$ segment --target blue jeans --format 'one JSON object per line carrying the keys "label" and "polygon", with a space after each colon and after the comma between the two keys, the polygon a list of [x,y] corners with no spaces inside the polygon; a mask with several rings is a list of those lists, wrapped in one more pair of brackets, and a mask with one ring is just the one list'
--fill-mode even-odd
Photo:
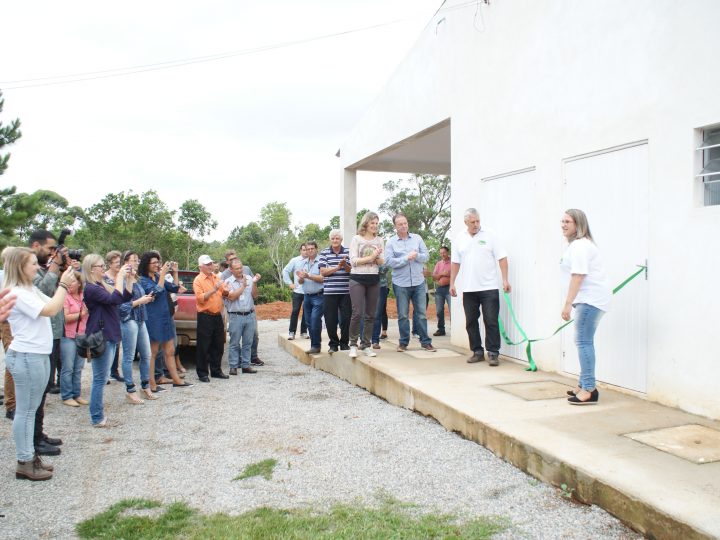
{"label": "blue jeans", "polygon": [[228,313],[229,321],[229,328],[230,340],[228,352],[228,363],[230,368],[246,368],[250,366],[252,344],[256,327],[256,317],[255,312],[246,315],[242,315],[233,313]]}
{"label": "blue jeans", "polygon": [[50,364],[49,355],[45,354],[27,353],[14,352],[11,348],[6,355],[6,366],[13,378],[15,389],[16,408],[13,424],[13,437],[15,442],[17,460],[26,462],[34,460],[35,450],[33,441],[35,428],[35,418],[36,412],[42,400],[50,375]]}
{"label": "blue jeans", "polygon": [[100,423],[104,417],[104,408],[103,399],[104,391],[109,375],[110,368],[115,354],[117,343],[106,340],[106,347],[102,356],[91,361],[92,371],[93,373],[89,409],[92,425]]}
{"label": "blue jeans", "polygon": [[575,311],[576,334],[575,340],[578,351],[578,356],[581,370],[579,382],[579,386],[584,390],[591,391],[595,388],[596,383],[595,376],[595,365],[596,361],[594,343],[594,336],[600,320],[605,312],[589,304],[580,303],[574,305]]}
{"label": "blue jeans", "polygon": [[144,321],[139,322],[135,320],[131,319],[121,324],[122,338],[122,350],[123,354],[122,363],[122,371],[128,393],[132,393],[136,391],[132,371],[133,361],[137,350],[140,355],[139,367],[140,371],[141,387],[145,390],[149,385],[149,364],[151,351],[149,335]]}
{"label": "blue jeans", "polygon": [[317,294],[305,294],[303,309],[307,317],[308,329],[311,341],[311,348],[315,348],[319,349],[321,345],[322,318],[324,310],[324,298],[322,293]]}
{"label": "blue jeans", "polygon": [[413,305],[413,321],[422,345],[431,344],[431,340],[427,332],[426,307],[426,286],[424,282],[418,285],[407,287],[398,286],[393,282],[393,287],[397,301],[398,319],[398,323],[400,334],[399,344],[407,346],[410,340],[410,323],[408,317],[410,301]]}
{"label": "blue jeans", "polygon": [[449,289],[449,285],[445,286],[437,286],[435,292],[435,302],[438,322],[437,327],[439,331],[445,331],[445,321],[444,306],[446,302],[449,310],[450,309],[451,303],[451,298]]}
{"label": "blue jeans", "polygon": [[375,316],[371,341],[375,344],[379,343],[379,341],[382,325],[387,330],[387,315],[386,308],[389,289],[388,287],[380,287],[380,289]]}
{"label": "blue jeans", "polygon": [[80,397],[81,393],[81,374],[86,360],[77,354],[77,348],[74,338],[61,337],[61,371],[60,382],[61,398],[63,401],[75,398]]}

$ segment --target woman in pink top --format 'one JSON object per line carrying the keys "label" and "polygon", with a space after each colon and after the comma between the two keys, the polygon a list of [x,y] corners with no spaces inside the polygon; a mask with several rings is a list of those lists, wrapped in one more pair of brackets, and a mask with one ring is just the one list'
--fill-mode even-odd
{"label": "woman in pink top", "polygon": [[75,335],[85,333],[85,328],[88,317],[88,311],[83,302],[82,285],[80,273],[75,272],[76,282],[68,287],[68,293],[65,298],[64,303],[65,331],[61,341],[61,350],[62,366],[60,382],[61,399],[65,405],[75,407],[88,404],[88,401],[80,397],[81,391],[81,375],[85,360],[76,353]]}

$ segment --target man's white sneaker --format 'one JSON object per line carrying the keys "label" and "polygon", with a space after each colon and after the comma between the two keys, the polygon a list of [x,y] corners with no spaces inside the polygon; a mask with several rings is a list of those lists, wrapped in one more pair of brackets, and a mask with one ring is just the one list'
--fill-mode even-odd
{"label": "man's white sneaker", "polygon": [[357,353],[357,347],[353,346],[351,346],[349,352],[349,357],[352,358],[357,358],[358,354]]}
{"label": "man's white sneaker", "polygon": [[372,349],[371,347],[366,347],[363,351],[364,355],[368,357],[376,357],[377,355]]}
{"label": "man's white sneaker", "polygon": [[295,334],[294,332],[290,332],[288,336],[288,340],[294,340],[295,338]]}

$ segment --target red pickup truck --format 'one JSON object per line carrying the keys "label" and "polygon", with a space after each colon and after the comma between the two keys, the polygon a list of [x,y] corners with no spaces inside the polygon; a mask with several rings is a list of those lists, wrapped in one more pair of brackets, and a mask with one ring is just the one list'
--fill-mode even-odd
{"label": "red pickup truck", "polygon": [[199,272],[190,270],[179,270],[178,275],[183,285],[187,290],[184,294],[177,294],[177,308],[175,312],[174,318],[176,326],[178,341],[178,346],[195,346],[197,337],[197,309],[195,297],[193,290],[193,281]]}

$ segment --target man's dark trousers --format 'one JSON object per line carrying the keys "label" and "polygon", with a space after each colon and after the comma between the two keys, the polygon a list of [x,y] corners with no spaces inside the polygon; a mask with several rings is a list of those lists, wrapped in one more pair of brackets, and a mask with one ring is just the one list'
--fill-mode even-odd
{"label": "man's dark trousers", "polygon": [[204,377],[220,373],[224,344],[224,328],[222,316],[200,312],[197,317],[197,343],[196,372],[199,377]]}

